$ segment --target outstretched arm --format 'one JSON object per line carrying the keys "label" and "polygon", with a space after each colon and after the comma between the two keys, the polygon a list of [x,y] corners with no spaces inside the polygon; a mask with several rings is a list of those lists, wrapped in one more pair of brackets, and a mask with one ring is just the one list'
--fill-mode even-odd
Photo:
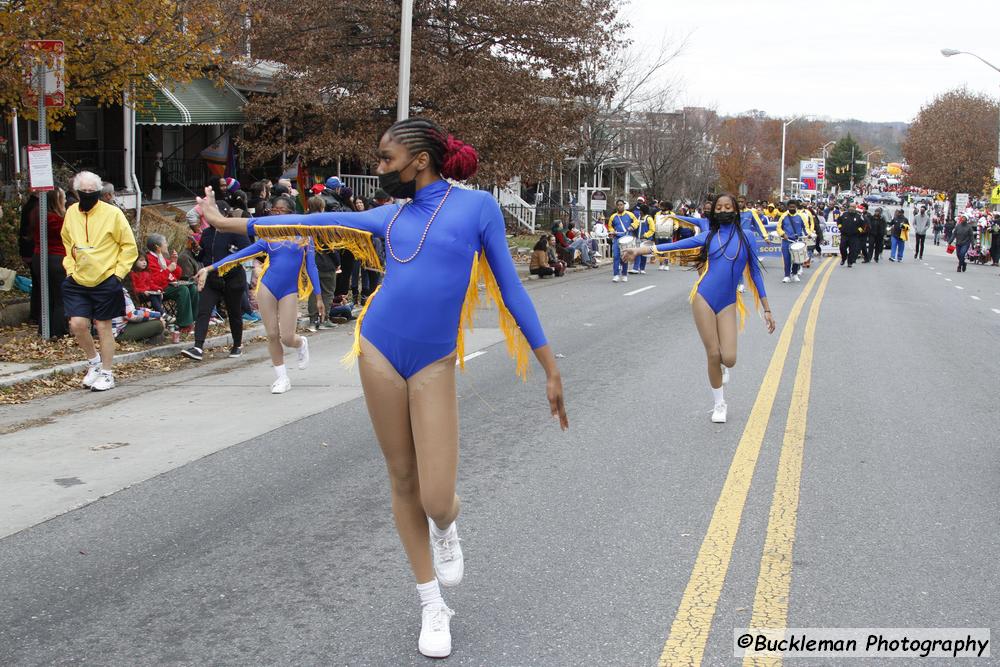
{"label": "outstretched arm", "polygon": [[642,246],[635,248],[624,250],[622,254],[622,260],[626,262],[630,261],[637,256],[668,253],[673,251],[688,250],[701,247],[706,243],[709,232],[705,231],[691,237],[685,238],[675,242],[657,245],[658,246]]}
{"label": "outstretched arm", "polygon": [[238,218],[228,218],[222,215],[215,202],[214,193],[210,188],[205,188],[205,198],[199,197],[197,200],[205,220],[219,231],[241,234],[253,235],[256,227],[275,226],[290,226],[306,228],[301,231],[303,235],[309,234],[308,228],[336,226],[359,230],[378,236],[384,236],[385,224],[389,207],[381,207],[362,212],[335,212],[311,214],[289,214],[246,219]]}
{"label": "outstretched arm", "polygon": [[480,236],[486,259],[499,287],[502,304],[511,314],[545,372],[547,380],[547,396],[551,414],[558,419],[563,430],[567,429],[569,425],[564,403],[561,376],[552,350],[546,339],[534,307],[518,275],[508,248],[502,214],[496,200],[484,197],[480,215]]}

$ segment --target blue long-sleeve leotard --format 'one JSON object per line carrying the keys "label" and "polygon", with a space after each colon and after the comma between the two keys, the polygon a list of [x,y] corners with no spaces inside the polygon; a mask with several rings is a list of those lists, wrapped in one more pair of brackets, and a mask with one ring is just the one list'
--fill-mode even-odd
{"label": "blue long-sleeve leotard", "polygon": [[[713,237],[708,253],[708,260],[697,285],[697,293],[701,295],[716,314],[737,301],[737,287],[745,269],[749,267],[750,275],[760,299],[766,297],[760,265],[753,242],[747,238],[749,245],[742,243],[735,224],[720,225],[719,231]],[[666,252],[704,247],[710,231],[703,231],[696,235],[672,243],[656,245],[657,252]]]}
{"label": "blue long-sleeve leotard", "polygon": [[[411,262],[400,262],[387,251],[385,277],[378,293],[372,296],[361,325],[361,335],[376,347],[392,364],[403,378],[409,378],[429,364],[455,352],[462,310],[475,257],[482,250],[499,287],[504,306],[510,311],[532,350],[544,346],[546,339],[536,312],[521,282],[509,252],[502,213],[495,199],[487,193],[453,187],[427,234],[423,247]],[[389,241],[397,257],[406,260],[416,251],[426,225],[450,185],[441,179],[418,190],[412,202],[406,205],[393,225]],[[399,206],[384,206],[363,212],[334,212],[305,215],[283,215],[251,220],[247,229],[252,234],[254,226],[273,225],[341,226],[361,230],[384,239],[389,223]]]}
{"label": "blue long-sleeve leotard", "polygon": [[299,277],[304,263],[312,291],[317,294],[321,293],[317,266],[315,260],[315,245],[310,239],[305,243],[294,241],[271,241],[260,239],[248,246],[214,263],[216,267],[235,262],[264,253],[268,256],[267,269],[261,279],[262,284],[279,300],[288,295],[298,292]]}

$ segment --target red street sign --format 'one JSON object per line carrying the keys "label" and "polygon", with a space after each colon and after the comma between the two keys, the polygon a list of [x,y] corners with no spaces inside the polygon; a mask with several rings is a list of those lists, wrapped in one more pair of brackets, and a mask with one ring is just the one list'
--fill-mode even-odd
{"label": "red street sign", "polygon": [[62,107],[65,103],[64,78],[64,60],[65,46],[63,40],[27,40],[25,46],[29,53],[25,60],[25,82],[27,89],[22,100],[27,107],[37,105],[37,93],[38,83],[36,73],[37,60],[33,54],[40,52],[51,55],[51,65],[46,65],[45,88],[45,107]]}

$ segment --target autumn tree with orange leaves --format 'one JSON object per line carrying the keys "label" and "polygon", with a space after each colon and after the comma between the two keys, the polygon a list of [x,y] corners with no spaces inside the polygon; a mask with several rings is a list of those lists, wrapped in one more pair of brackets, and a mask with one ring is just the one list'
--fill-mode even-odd
{"label": "autumn tree with orange leaves", "polygon": [[49,0],[13,0],[5,3],[0,16],[0,107],[17,110],[24,116],[34,118],[37,108],[22,104],[24,62],[32,57],[25,48],[25,40],[52,39],[65,41],[65,77],[66,107],[49,111],[52,121],[74,113],[75,107],[86,97],[103,106],[121,104],[127,95],[134,103],[151,99],[156,86],[148,77],[153,76],[162,81],[184,83],[221,64],[240,38],[242,6],[209,0],[91,0],[87,2],[53,2]]}
{"label": "autumn tree with orange leaves", "polygon": [[903,151],[909,167],[908,184],[951,193],[981,193],[988,187],[997,156],[998,118],[997,102],[990,98],[964,89],[956,89],[940,95],[922,108],[909,128]]}
{"label": "autumn tree with orange leaves", "polygon": [[[611,54],[611,35],[619,29],[614,0],[468,0],[425,0],[414,6],[411,80],[411,114],[430,117],[479,150],[481,182],[503,182],[512,175],[532,176],[548,172],[550,160],[562,160],[564,148],[575,140],[585,112],[583,100],[604,94],[601,72]],[[295,3],[261,0],[255,4],[251,44],[254,56],[284,64],[273,95],[256,95],[247,109],[253,133],[244,144],[250,158],[261,163],[285,151],[303,156],[311,163],[329,163],[340,157],[370,166],[379,136],[396,118],[400,7],[398,0],[346,0],[336,3],[308,0]]]}

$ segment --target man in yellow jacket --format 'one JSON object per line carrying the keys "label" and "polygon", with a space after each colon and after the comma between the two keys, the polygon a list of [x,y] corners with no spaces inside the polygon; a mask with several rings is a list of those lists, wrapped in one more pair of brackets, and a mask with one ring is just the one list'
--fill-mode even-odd
{"label": "man in yellow jacket", "polygon": [[[134,235],[122,211],[115,206],[100,200],[103,182],[100,177],[84,170],[73,178],[73,187],[80,199],[66,210],[61,235],[66,252],[64,263],[67,276],[62,286],[64,309],[69,319],[70,330],[88,358],[88,367],[83,386],[94,391],[105,391],[115,386],[112,365],[115,344],[111,319],[124,315],[125,308],[123,281],[138,257]],[[91,332],[91,321],[97,330],[101,346],[98,354]]]}

